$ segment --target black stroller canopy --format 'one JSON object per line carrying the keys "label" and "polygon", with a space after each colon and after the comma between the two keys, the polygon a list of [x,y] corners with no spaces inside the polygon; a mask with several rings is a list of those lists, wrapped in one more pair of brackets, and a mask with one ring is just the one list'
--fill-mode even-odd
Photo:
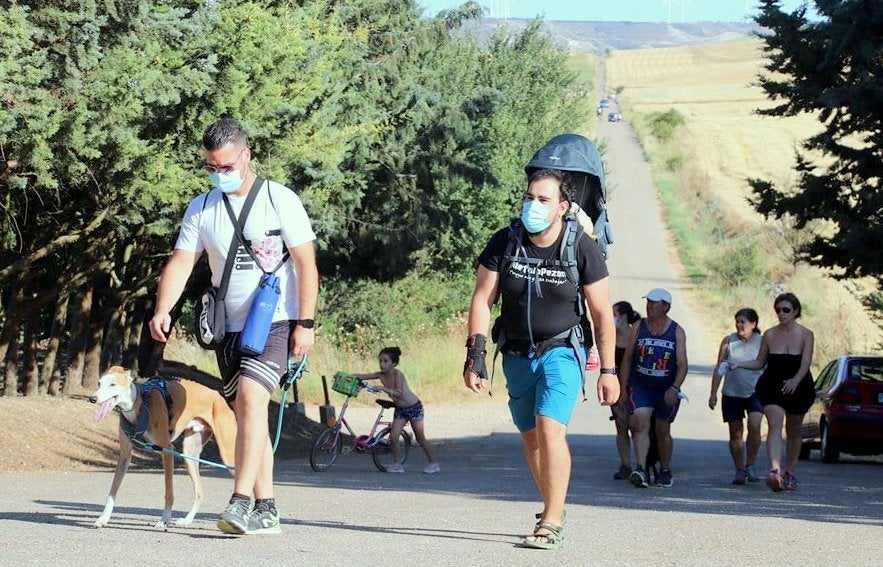
{"label": "black stroller canopy", "polygon": [[595,224],[595,231],[602,249],[606,254],[606,245],[612,242],[612,234],[607,217],[606,204],[606,189],[603,165],[600,155],[594,143],[582,135],[574,134],[562,134],[554,137],[536,152],[525,168],[527,176],[537,169],[555,169],[569,172],[573,178],[574,191],[573,200],[585,211]]}

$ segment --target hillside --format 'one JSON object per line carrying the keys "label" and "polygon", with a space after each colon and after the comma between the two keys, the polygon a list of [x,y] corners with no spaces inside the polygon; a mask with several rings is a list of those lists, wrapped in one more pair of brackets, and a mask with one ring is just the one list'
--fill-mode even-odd
{"label": "hillside", "polygon": [[[709,22],[676,24],[635,22],[590,22],[544,21],[543,24],[562,46],[572,50],[601,54],[610,50],[624,50],[669,47],[721,42],[748,38],[758,27],[752,23],[720,22]],[[486,19],[478,22],[468,22],[463,28],[466,33],[474,33],[481,37],[487,37],[500,26],[504,26],[514,31],[524,29],[531,20],[515,19],[504,20],[494,19]]]}

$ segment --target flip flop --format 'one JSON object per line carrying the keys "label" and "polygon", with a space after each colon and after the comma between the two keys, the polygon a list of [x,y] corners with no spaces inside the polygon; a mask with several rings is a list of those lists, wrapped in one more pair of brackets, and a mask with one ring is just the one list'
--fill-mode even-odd
{"label": "flip flop", "polygon": [[[563,544],[563,526],[560,526],[546,522],[540,522],[534,534],[524,539],[521,545],[526,548],[552,550],[561,548]],[[543,529],[548,533],[538,533]]]}

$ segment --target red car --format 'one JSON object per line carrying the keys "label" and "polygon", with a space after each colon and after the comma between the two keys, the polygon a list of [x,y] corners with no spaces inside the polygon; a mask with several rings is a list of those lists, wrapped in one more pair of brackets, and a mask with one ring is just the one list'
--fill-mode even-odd
{"label": "red car", "polygon": [[844,355],[830,362],[819,375],[815,382],[816,401],[805,416],[800,457],[806,459],[813,448],[819,448],[822,462],[834,463],[838,461],[841,452],[857,455],[873,455],[883,453],[883,356],[861,355]]}

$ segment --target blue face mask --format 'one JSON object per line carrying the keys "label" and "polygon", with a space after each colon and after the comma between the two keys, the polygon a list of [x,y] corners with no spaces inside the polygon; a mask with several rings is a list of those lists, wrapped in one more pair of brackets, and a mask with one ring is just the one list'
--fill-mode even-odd
{"label": "blue face mask", "polygon": [[235,170],[229,173],[221,173],[217,172],[209,174],[210,179],[213,185],[225,193],[230,193],[234,192],[242,186],[243,180],[238,171]]}
{"label": "blue face mask", "polygon": [[541,232],[550,226],[551,222],[548,219],[550,213],[550,209],[542,204],[538,201],[530,201],[523,204],[521,215],[520,219],[524,227],[529,233],[534,234]]}

